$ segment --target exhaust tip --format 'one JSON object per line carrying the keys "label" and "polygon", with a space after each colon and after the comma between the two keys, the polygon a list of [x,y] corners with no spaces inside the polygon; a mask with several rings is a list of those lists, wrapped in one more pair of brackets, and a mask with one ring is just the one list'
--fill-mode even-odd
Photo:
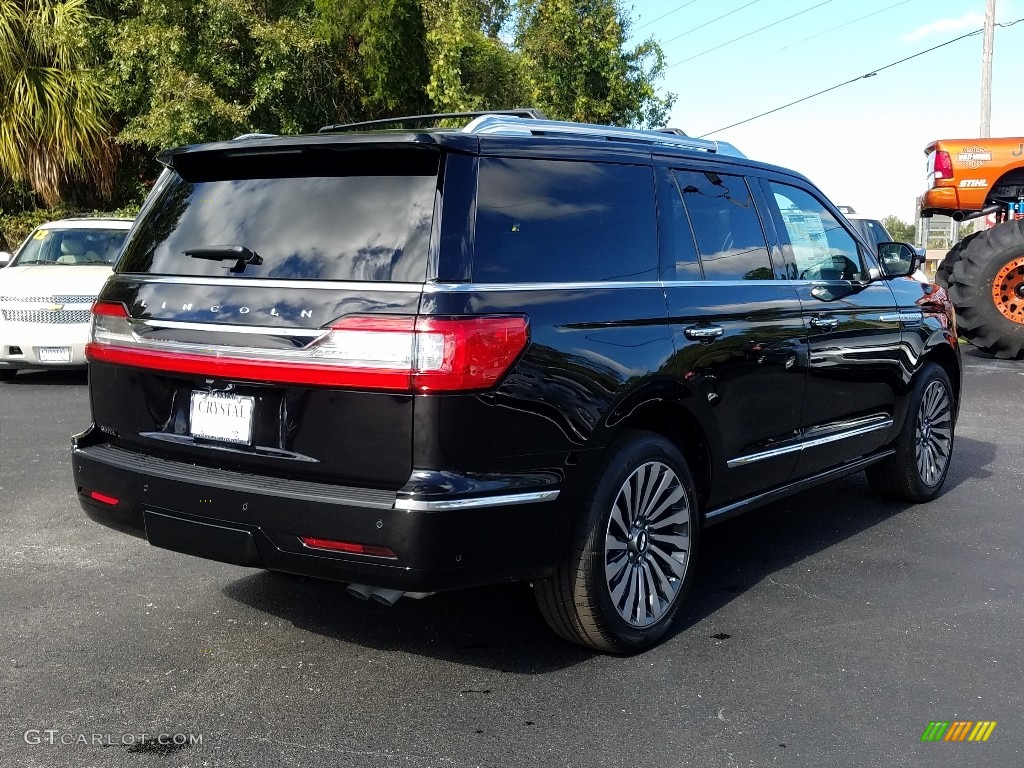
{"label": "exhaust tip", "polygon": [[370,598],[372,588],[365,585],[352,583],[346,587],[346,592],[350,595],[361,600],[366,601]]}
{"label": "exhaust tip", "polygon": [[391,607],[404,595],[403,591],[389,589],[373,588],[370,594],[373,599],[379,603],[386,606]]}

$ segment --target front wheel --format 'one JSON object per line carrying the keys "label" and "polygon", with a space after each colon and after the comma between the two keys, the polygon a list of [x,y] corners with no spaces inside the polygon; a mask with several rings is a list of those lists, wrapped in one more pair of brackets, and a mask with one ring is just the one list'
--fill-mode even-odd
{"label": "front wheel", "polygon": [[597,650],[616,653],[634,652],[653,645],[666,633],[693,580],[698,529],[698,507],[692,477],[684,459],[672,443],[657,434],[631,431],[610,448],[581,512],[570,551],[554,575],[534,586],[540,611],[551,628],[565,639]]}
{"label": "front wheel", "polygon": [[937,496],[948,474],[954,444],[954,402],[951,384],[945,370],[935,363],[928,363],[917,375],[903,427],[894,444],[896,454],[867,469],[867,475],[870,485],[881,496],[901,501],[926,502]]}

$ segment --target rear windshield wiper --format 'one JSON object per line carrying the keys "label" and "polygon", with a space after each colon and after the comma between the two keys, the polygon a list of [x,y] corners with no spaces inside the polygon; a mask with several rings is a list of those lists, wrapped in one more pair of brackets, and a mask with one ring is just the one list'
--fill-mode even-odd
{"label": "rear windshield wiper", "polygon": [[250,249],[240,245],[218,245],[192,248],[183,250],[183,254],[193,258],[217,261],[234,260],[234,264],[229,270],[234,273],[241,273],[247,265],[259,265],[264,262],[259,255]]}

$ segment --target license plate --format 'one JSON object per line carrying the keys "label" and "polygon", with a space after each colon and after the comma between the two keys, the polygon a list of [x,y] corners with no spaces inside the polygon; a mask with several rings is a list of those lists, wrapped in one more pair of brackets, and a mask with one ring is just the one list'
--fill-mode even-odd
{"label": "license plate", "polygon": [[219,440],[234,443],[251,444],[254,397],[194,391],[191,397],[191,408],[190,431],[194,437]]}
{"label": "license plate", "polygon": [[37,355],[40,362],[47,363],[67,363],[71,362],[71,347],[40,347],[37,351]]}

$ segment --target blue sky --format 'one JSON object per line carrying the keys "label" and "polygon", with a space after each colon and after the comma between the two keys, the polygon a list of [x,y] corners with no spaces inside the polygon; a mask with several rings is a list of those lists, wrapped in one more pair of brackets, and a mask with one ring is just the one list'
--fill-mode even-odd
{"label": "blue sky", "polygon": [[[937,138],[969,138],[979,134],[982,35],[970,37],[803,103],[728,130],[716,130],[869,72],[982,27],[986,0],[636,0],[631,4],[634,42],[652,36],[662,44],[668,68],[659,88],[678,94],[669,124],[695,136],[713,132],[709,137],[730,141],[751,157],[792,168],[806,174],[837,204],[852,205],[858,212],[880,217],[891,214],[913,222],[916,199],[925,187],[925,145]],[[996,28],[993,71],[992,136],[1024,136],[1024,22],[1010,28]],[[996,22],[1008,23],[1024,16],[1024,0],[997,0]]]}

